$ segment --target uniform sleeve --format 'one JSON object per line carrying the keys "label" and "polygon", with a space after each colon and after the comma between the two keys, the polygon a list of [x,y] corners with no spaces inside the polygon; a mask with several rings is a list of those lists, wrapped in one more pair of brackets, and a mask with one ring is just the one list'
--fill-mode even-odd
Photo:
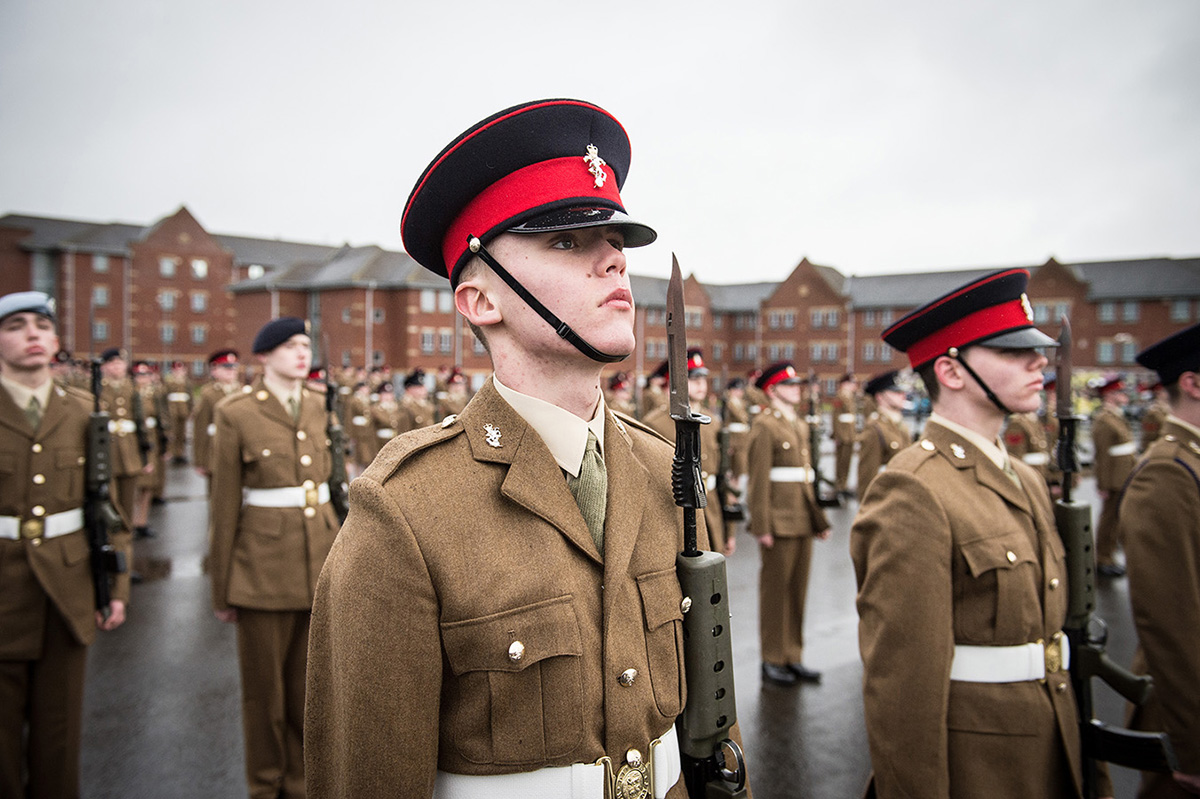
{"label": "uniform sleeve", "polygon": [[1092,427],[1092,434],[1094,450],[1094,472],[1098,490],[1110,490],[1121,487],[1112,485],[1113,463],[1113,457],[1109,453],[1109,448],[1116,443],[1116,432],[1112,425],[1107,423],[1098,417]]}
{"label": "uniform sleeve", "polygon": [[209,567],[214,610],[228,609],[228,586],[232,555],[242,503],[242,465],[240,435],[225,406],[220,406],[214,410],[216,433],[213,439],[209,463],[212,475],[210,494],[210,544]]}
{"label": "uniform sleeve", "polygon": [[1200,492],[1193,476],[1177,462],[1155,460],[1146,464],[1131,481],[1122,500],[1120,519],[1127,557],[1131,601],[1138,634],[1162,706],[1165,730],[1171,737],[1185,773],[1200,774],[1200,683],[1195,675],[1200,674],[1200,542]]}
{"label": "uniform sleeve", "polygon": [[403,515],[377,482],[360,477],[351,486],[351,510],[321,573],[313,612],[308,660],[305,726],[306,784],[310,799],[407,797],[422,799],[432,796],[438,753],[440,699],[443,663],[436,593],[421,551]]}
{"label": "uniform sleeve", "polygon": [[759,537],[772,533],[770,471],[772,460],[772,443],[769,429],[763,424],[753,424],[750,430],[748,444],[748,491],[751,533]]}
{"label": "uniform sleeve", "polygon": [[858,437],[859,447],[859,458],[857,470],[857,488],[858,498],[861,503],[865,496],[867,488],[877,474],[882,463],[882,449],[880,432],[874,424],[868,424]]}
{"label": "uniform sleeve", "polygon": [[858,586],[859,639],[864,668],[864,710],[878,799],[919,796],[934,799],[949,799],[947,712],[953,647],[951,551],[949,522],[934,495],[909,472],[887,470],[873,481],[851,532],[851,550]]}

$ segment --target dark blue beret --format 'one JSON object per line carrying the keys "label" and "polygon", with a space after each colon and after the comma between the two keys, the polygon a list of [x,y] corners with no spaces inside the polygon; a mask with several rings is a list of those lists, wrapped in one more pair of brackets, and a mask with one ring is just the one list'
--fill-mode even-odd
{"label": "dark blue beret", "polygon": [[252,344],[252,353],[259,354],[269,352],[285,342],[293,336],[299,334],[308,334],[308,324],[305,320],[294,317],[280,317],[265,324],[258,332]]}
{"label": "dark blue beret", "polygon": [[874,377],[866,383],[863,391],[869,395],[874,396],[882,391],[891,390],[903,390],[895,381],[899,371],[891,371]]}
{"label": "dark blue beret", "polygon": [[1200,323],[1185,329],[1150,346],[1136,356],[1136,361],[1143,366],[1157,372],[1164,387],[1175,383],[1184,372],[1200,372]]}

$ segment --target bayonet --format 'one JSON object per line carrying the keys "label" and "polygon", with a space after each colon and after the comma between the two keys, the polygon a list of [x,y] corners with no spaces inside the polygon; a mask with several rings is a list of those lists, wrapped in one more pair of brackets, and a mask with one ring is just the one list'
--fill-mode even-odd
{"label": "bayonet", "polygon": [[701,472],[699,425],[710,423],[709,417],[692,412],[689,405],[686,330],[682,277],[677,258],[672,253],[673,265],[667,295],[667,315],[669,398],[669,412],[676,425],[676,447],[673,465],[672,481],[675,503],[685,510],[684,553],[690,557],[698,554],[695,511],[706,507],[707,500]]}

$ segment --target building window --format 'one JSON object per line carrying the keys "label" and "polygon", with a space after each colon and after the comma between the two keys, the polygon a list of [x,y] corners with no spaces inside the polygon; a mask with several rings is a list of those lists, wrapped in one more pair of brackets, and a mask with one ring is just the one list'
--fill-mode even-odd
{"label": "building window", "polygon": [[174,323],[167,322],[160,325],[160,338],[163,344],[171,344],[175,342],[176,336],[176,327]]}
{"label": "building window", "polygon": [[159,291],[158,298],[158,302],[162,310],[167,311],[174,311],[176,303],[175,291],[167,289]]}
{"label": "building window", "polygon": [[252,264],[247,267],[247,275],[248,279],[257,279],[262,277],[266,271],[264,266],[257,264]]}
{"label": "building window", "polygon": [[109,269],[109,261],[107,255],[99,254],[94,254],[92,257],[92,267],[94,273],[108,273]]}
{"label": "building window", "polygon": [[1114,360],[1114,351],[1112,341],[1102,340],[1097,343],[1097,362],[1101,364],[1111,364]]}
{"label": "building window", "polygon": [[177,263],[175,258],[171,257],[161,257],[159,260],[160,275],[165,278],[174,278],[176,274],[176,269]]}
{"label": "building window", "polygon": [[876,323],[876,312],[873,310],[866,310],[863,314],[863,327],[873,327]]}
{"label": "building window", "polygon": [[831,343],[826,345],[826,349],[827,359],[831,362],[836,362],[839,356],[838,353],[839,347],[837,343]]}
{"label": "building window", "polygon": [[1053,323],[1059,323],[1065,317],[1069,317],[1069,307],[1067,303],[1056,303],[1054,307],[1054,316]]}
{"label": "building window", "polygon": [[646,312],[646,324],[651,325],[658,325],[663,324],[665,320],[664,311],[658,308],[649,308]]}
{"label": "building window", "polygon": [[881,343],[879,346],[879,360],[885,362],[889,362],[892,358],[892,349],[887,343]]}
{"label": "building window", "polygon": [[374,324],[382,324],[385,319],[385,308],[373,308],[372,318]]}
{"label": "building window", "polygon": [[780,346],[772,344],[767,347],[767,356],[770,361],[774,362],[780,360]]}
{"label": "building window", "polygon": [[207,364],[204,360],[196,359],[191,362],[191,373],[193,377],[198,379],[203,377],[207,371]]}
{"label": "building window", "polygon": [[770,311],[768,314],[768,329],[778,329],[780,320],[780,316],[778,312],[774,311]]}
{"label": "building window", "polygon": [[783,313],[783,327],[786,329],[794,329],[796,322],[796,314],[791,311]]}
{"label": "building window", "polygon": [[717,330],[722,329],[723,325],[723,314],[713,314],[713,328]]}
{"label": "building window", "polygon": [[793,360],[795,356],[795,348],[793,344],[789,343],[783,346],[783,358],[786,360]]}
{"label": "building window", "polygon": [[351,366],[352,360],[352,353],[348,350],[343,350],[341,356],[341,364],[343,367],[347,367]]}
{"label": "building window", "polygon": [[206,326],[202,324],[193,324],[191,327],[191,340],[193,344],[203,344],[206,342],[207,334]]}
{"label": "building window", "polygon": [[719,362],[722,360],[723,352],[723,345],[719,343],[714,343],[713,348],[713,357],[715,362]]}
{"label": "building window", "polygon": [[814,329],[818,329],[824,326],[824,312],[820,309],[813,309],[810,314],[811,326]]}
{"label": "building window", "polygon": [[1189,321],[1190,313],[1190,302],[1187,300],[1176,300],[1171,302],[1170,313],[1170,320],[1173,322],[1185,322]]}
{"label": "building window", "polygon": [[93,287],[91,303],[93,307],[99,308],[108,306],[109,302],[109,292],[106,286],[97,285]]}
{"label": "building window", "polygon": [[193,278],[199,280],[206,280],[208,273],[208,262],[204,259],[191,259],[191,270]]}
{"label": "building window", "polygon": [[1122,304],[1122,320],[1128,322],[1135,322],[1139,320],[1139,305],[1137,301],[1127,301]]}
{"label": "building window", "polygon": [[1137,343],[1132,340],[1122,341],[1121,348],[1121,359],[1124,364],[1133,364],[1138,351]]}
{"label": "building window", "polygon": [[1098,320],[1102,323],[1111,323],[1116,321],[1116,308],[1115,303],[1109,302],[1101,302],[1098,307]]}
{"label": "building window", "polygon": [[863,349],[863,358],[864,362],[869,363],[873,362],[875,358],[875,344],[871,342],[869,343],[865,343]]}
{"label": "building window", "polygon": [[103,342],[108,340],[109,334],[108,322],[97,321],[92,324],[92,338],[97,342]]}
{"label": "building window", "polygon": [[826,311],[826,318],[827,326],[833,328],[839,327],[840,319],[839,311],[836,309],[831,309]]}
{"label": "building window", "polygon": [[452,331],[441,331],[439,334],[439,353],[447,354],[452,352],[453,342],[453,335]]}
{"label": "building window", "polygon": [[420,351],[424,354],[434,354],[434,331],[426,330],[421,332],[420,337]]}
{"label": "building window", "polygon": [[341,317],[343,324],[349,324],[351,321],[351,309],[348,307],[342,309]]}
{"label": "building window", "polygon": [[1040,303],[1033,306],[1033,315],[1035,324],[1046,324],[1049,320],[1049,306]]}
{"label": "building window", "polygon": [[699,311],[685,311],[685,328],[694,330],[699,329],[703,326],[703,313]]}
{"label": "building window", "polygon": [[823,346],[818,343],[813,343],[810,348],[810,360],[815,363],[822,361],[823,351]]}
{"label": "building window", "polygon": [[193,312],[200,313],[207,311],[207,294],[203,292],[192,292],[190,296],[191,302],[191,309]]}
{"label": "building window", "polygon": [[890,308],[881,312],[880,321],[880,327],[887,327],[891,325],[893,320],[893,312]]}
{"label": "building window", "polygon": [[741,344],[735,344],[734,347],[734,356],[733,354],[734,361],[745,361],[745,347]]}
{"label": "building window", "polygon": [[751,361],[756,361],[758,356],[758,348],[756,344],[752,344],[747,346],[747,359]]}
{"label": "building window", "polygon": [[420,292],[420,311],[423,313],[431,313],[435,312],[437,305],[437,290],[425,289]]}
{"label": "building window", "polygon": [[448,314],[454,312],[453,294],[449,291],[438,291],[438,308],[441,313]]}

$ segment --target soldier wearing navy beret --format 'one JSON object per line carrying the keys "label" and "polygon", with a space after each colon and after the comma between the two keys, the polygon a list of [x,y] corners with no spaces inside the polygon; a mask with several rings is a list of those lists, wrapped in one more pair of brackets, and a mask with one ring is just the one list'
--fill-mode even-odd
{"label": "soldier wearing navy beret", "polygon": [[863,392],[873,400],[876,410],[869,415],[858,438],[857,495],[860,503],[865,496],[868,486],[878,473],[882,471],[894,455],[911,443],[912,436],[901,414],[906,402],[905,390],[895,382],[898,372],[890,371],[867,381]]}
{"label": "soldier wearing navy beret", "polygon": [[1120,500],[1119,523],[1126,550],[1130,596],[1139,645],[1133,669],[1153,676],[1155,689],[1150,701],[1137,709],[1131,725],[1139,729],[1168,732],[1182,769],[1174,774],[1143,773],[1140,798],[1185,797],[1200,793],[1200,655],[1195,636],[1200,627],[1200,479],[1200,331],[1197,324],[1153,345],[1137,355],[1137,363],[1156,372],[1167,393],[1170,412],[1163,423],[1161,434],[1137,464]]}
{"label": "soldier wearing navy beret", "polygon": [[248,392],[234,392],[215,406],[210,513],[210,551],[208,563],[215,617],[237,626],[247,784],[250,797],[304,796],[303,744],[304,692],[310,613],[318,576],[339,527],[329,492],[331,457],[324,397],[305,386],[313,355],[306,321],[286,316],[263,325],[251,346],[263,373]]}
{"label": "soldier wearing navy beret", "polygon": [[[112,602],[103,614],[96,610],[84,525],[84,493],[91,395],[75,388],[54,385],[50,365],[59,346],[53,301],[42,292],[20,292],[0,297],[0,456],[7,464],[0,472],[0,687],[0,797],[79,797],[79,763],[87,648],[99,630],[109,631],[123,624],[129,593],[129,576],[121,575],[112,586]],[[129,533],[124,531],[111,537],[114,547],[130,556]]]}
{"label": "soldier wearing navy beret", "polygon": [[420,264],[451,281],[456,307],[490,353],[494,372],[459,415],[392,439],[351,487],[351,510],[321,576],[313,617],[306,734],[310,797],[552,796],[603,797],[611,777],[643,782],[654,797],[685,795],[674,725],[686,698],[682,657],[682,595],[674,565],[683,540],[669,480],[673,448],[654,432],[604,406],[601,370],[634,352],[634,309],[624,248],[650,243],[655,231],[629,217],[619,192],[628,172],[631,148],[623,127],[608,111],[579,100],[543,100],[508,108],[474,125],[451,142],[419,176],[402,216],[404,247]]}
{"label": "soldier wearing navy beret", "polygon": [[1040,349],[1057,343],[1034,327],[1026,290],[1028,271],[1013,269],[986,275],[910,313],[882,334],[883,341],[906,354],[928,389],[933,411],[919,442],[899,452],[870,484],[851,531],[851,552],[858,584],[859,639],[864,666],[864,707],[877,797],[999,797],[1023,799],[1081,797],[1082,767],[1075,701],[1065,664],[1069,656],[1061,629],[1067,609],[1065,553],[1054,524],[1048,488],[1038,472],[1006,452],[1000,434],[1006,415],[1038,410],[1047,360]]}

